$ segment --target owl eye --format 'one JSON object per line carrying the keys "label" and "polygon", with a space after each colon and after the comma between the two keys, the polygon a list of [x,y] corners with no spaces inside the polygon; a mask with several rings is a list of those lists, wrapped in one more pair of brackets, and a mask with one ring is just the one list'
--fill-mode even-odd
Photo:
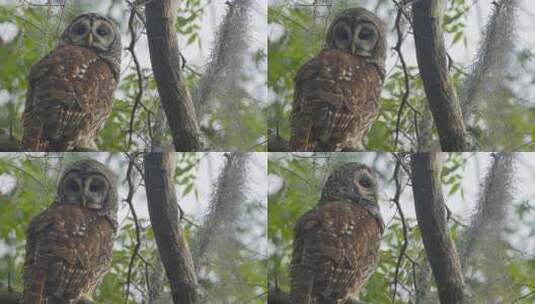
{"label": "owl eye", "polygon": [[374,36],[374,34],[375,34],[373,30],[369,28],[364,28],[360,31],[359,35],[359,39],[364,40],[366,40]]}
{"label": "owl eye", "polygon": [[109,30],[108,28],[104,26],[100,26],[99,28],[98,26],[96,33],[101,36],[105,36],[109,34]]}
{"label": "owl eye", "polygon": [[336,31],[336,35],[340,40],[345,41],[343,40],[348,40],[350,37],[350,35],[348,31],[343,26],[339,26],[337,30]]}
{"label": "owl eye", "polygon": [[96,192],[101,191],[104,187],[104,185],[100,182],[94,182],[90,184],[89,190],[92,192]]}
{"label": "owl eye", "polygon": [[74,26],[72,30],[73,32],[74,33],[78,35],[82,35],[86,33],[87,32],[87,28],[84,24],[80,23]]}
{"label": "owl eye", "polygon": [[360,180],[359,183],[362,187],[366,188],[370,188],[372,186],[372,182],[368,178],[364,178]]}
{"label": "owl eye", "polygon": [[67,183],[66,187],[68,191],[73,192],[79,192],[80,188],[78,184],[73,180],[69,180]]}

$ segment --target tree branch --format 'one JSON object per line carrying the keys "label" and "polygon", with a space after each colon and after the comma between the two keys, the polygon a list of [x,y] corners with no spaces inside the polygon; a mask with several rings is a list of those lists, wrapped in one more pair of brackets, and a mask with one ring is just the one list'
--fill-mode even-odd
{"label": "tree branch", "polygon": [[149,214],[157,245],[161,261],[164,267],[171,286],[173,301],[176,304],[185,304],[196,303],[198,296],[197,290],[198,286],[190,250],[187,243],[184,238],[178,216],[178,206],[173,181],[175,164],[174,159],[174,153],[147,153],[144,157],[145,182]]}
{"label": "tree branch", "polygon": [[401,118],[405,106],[408,102],[408,99],[410,95],[410,91],[409,76],[406,64],[401,48],[404,40],[403,35],[401,28],[401,17],[403,13],[403,7],[399,6],[395,22],[395,26],[398,38],[397,42],[394,49],[398,54],[399,60],[403,71],[404,79],[404,90],[399,108],[398,110],[396,124],[396,128],[394,144],[394,151],[396,151],[397,146],[399,139],[399,137]]}
{"label": "tree branch", "polygon": [[176,151],[198,151],[200,148],[199,130],[195,112],[190,94],[186,85],[180,62],[180,53],[177,42],[176,33],[174,26],[175,16],[174,4],[178,5],[180,1],[176,0],[160,0],[156,1],[149,1],[146,5],[146,12],[147,33],[151,63],[156,81],[161,103],[165,112],[171,131],[174,144]]}
{"label": "tree branch", "polygon": [[129,151],[132,144],[132,138],[134,130],[134,121],[136,114],[136,112],[140,104],[144,93],[143,86],[143,78],[141,69],[140,64],[135,52],[135,46],[137,41],[137,37],[134,25],[136,14],[136,8],[135,4],[127,1],[131,8],[131,10],[128,22],[128,27],[131,37],[130,43],[127,49],[131,54],[132,58],[134,62],[135,69],[137,76],[137,91],[135,95],[134,103],[130,117],[129,127],[128,132],[128,143],[127,145]]}
{"label": "tree branch", "polygon": [[420,228],[426,253],[434,275],[441,303],[446,304],[453,303],[458,304],[469,303],[465,292],[464,278],[462,274],[460,260],[454,244],[449,235],[444,198],[441,183],[441,172],[442,166],[438,153],[415,153],[411,157],[412,182],[417,220]]}
{"label": "tree branch", "polygon": [[130,287],[132,276],[132,272],[136,256],[138,256],[141,244],[140,232],[140,228],[137,215],[132,200],[135,193],[135,189],[133,179],[133,168],[135,160],[135,156],[131,156],[133,157],[129,157],[129,162],[127,171],[127,175],[128,191],[127,198],[124,200],[128,205],[132,214],[133,219],[135,226],[135,232],[136,240],[134,245],[133,250],[129,263],[128,267],[126,287],[125,296],[125,303],[128,303],[128,299],[130,292]]}
{"label": "tree branch", "polygon": [[462,116],[460,104],[448,73],[447,57],[441,25],[446,3],[442,0],[428,0],[424,1],[415,1],[412,6],[414,35],[418,65],[423,82],[427,98],[439,135],[442,151],[465,151],[469,149],[466,131]]}
{"label": "tree branch", "polygon": [[394,197],[391,201],[395,203],[399,214],[400,220],[402,224],[403,240],[397,260],[396,264],[394,280],[394,286],[392,296],[392,303],[395,303],[395,298],[397,294],[397,289],[399,274],[400,269],[403,257],[406,253],[408,245],[408,230],[405,219],[404,213],[400,203],[400,199],[402,191],[400,172],[401,160],[397,158],[393,177],[396,187],[396,191]]}

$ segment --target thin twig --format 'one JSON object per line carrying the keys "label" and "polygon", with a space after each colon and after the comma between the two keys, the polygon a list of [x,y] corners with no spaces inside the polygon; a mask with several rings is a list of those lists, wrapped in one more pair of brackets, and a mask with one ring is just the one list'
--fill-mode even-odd
{"label": "thin twig", "polygon": [[[399,59],[402,66],[403,71],[404,75],[404,86],[405,88],[400,106],[397,113],[396,129],[395,134],[394,147],[394,151],[396,151],[397,146],[399,139],[400,126],[401,120],[401,116],[405,107],[408,102],[408,98],[410,93],[409,76],[407,69],[406,63],[403,55],[401,49],[403,41],[403,34],[401,28],[401,18],[403,11],[402,7],[399,7],[398,10],[395,23],[396,30],[398,37],[398,39],[394,49],[398,54]],[[393,2],[397,4],[395,0]]]}
{"label": "thin twig", "polygon": [[396,162],[393,179],[394,179],[396,187],[396,191],[393,199],[392,200],[396,205],[400,218],[402,224],[403,232],[403,241],[397,261],[396,266],[394,280],[394,287],[392,297],[392,303],[395,303],[395,298],[397,293],[397,289],[398,281],[399,271],[403,257],[408,246],[408,237],[407,228],[403,211],[399,202],[401,194],[401,189],[400,176],[399,176],[401,165],[401,161],[397,160]]}
{"label": "thin twig", "polygon": [[141,68],[137,57],[135,51],[135,45],[137,41],[137,36],[136,32],[134,28],[134,21],[136,18],[136,4],[127,1],[131,8],[128,24],[128,26],[131,37],[130,43],[127,49],[130,52],[134,62],[137,75],[138,89],[135,96],[135,102],[131,113],[128,132],[129,134],[128,144],[127,146],[129,151],[132,144],[133,126],[136,112],[141,102],[143,94],[143,78]]}
{"label": "thin twig", "polygon": [[128,303],[129,292],[130,288],[132,272],[133,266],[135,259],[139,254],[139,250],[141,245],[140,232],[140,228],[137,215],[133,205],[132,199],[135,192],[134,184],[132,178],[132,171],[134,164],[135,160],[135,156],[131,156],[127,154],[129,161],[127,172],[128,194],[126,199],[124,200],[128,205],[132,214],[135,227],[136,243],[135,243],[133,252],[129,262],[127,278],[126,287],[125,303]]}

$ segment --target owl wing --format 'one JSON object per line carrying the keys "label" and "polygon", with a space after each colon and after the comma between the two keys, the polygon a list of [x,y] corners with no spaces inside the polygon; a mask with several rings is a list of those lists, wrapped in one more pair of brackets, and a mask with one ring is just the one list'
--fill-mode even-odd
{"label": "owl wing", "polygon": [[292,303],[336,303],[349,297],[359,289],[376,267],[377,263],[377,254],[380,236],[376,219],[359,206],[354,206],[345,202],[332,202],[318,207],[305,214],[296,224],[295,232],[294,251],[290,270]]}
{"label": "owl wing", "polygon": [[304,262],[309,259],[305,259],[305,253],[307,253],[308,245],[309,241],[305,238],[309,231],[317,228],[321,223],[316,209],[309,211],[299,218],[295,226],[292,258],[289,271],[291,286],[291,303],[301,304],[306,303],[306,304],[310,303],[314,281],[314,269]]}
{"label": "owl wing", "polygon": [[88,232],[86,241],[83,244],[82,252],[86,253],[86,264],[88,272],[87,277],[79,276],[80,288],[80,295],[87,298],[91,298],[91,296],[102,281],[104,277],[111,267],[112,258],[113,240],[115,234],[115,230],[110,222],[105,217],[97,217]]}
{"label": "owl wing", "polygon": [[358,145],[367,132],[379,109],[378,104],[380,89],[382,82],[381,77],[373,64],[367,62],[363,59],[337,50],[324,50],[303,66],[298,73],[295,80],[294,102],[290,119],[292,134],[290,141],[290,150],[295,151],[336,151],[358,149]]}
{"label": "owl wing", "polygon": [[117,83],[108,65],[92,50],[76,46],[66,45],[56,49],[32,67],[29,77],[29,85],[23,119],[24,133],[22,143],[25,151],[63,151],[77,146],[79,141],[85,142],[93,140],[98,130],[102,125],[111,108],[113,92]]}
{"label": "owl wing", "polygon": [[27,231],[26,255],[25,259],[23,276],[24,286],[24,303],[41,303],[48,297],[47,290],[59,290],[58,286],[63,282],[61,278],[65,270],[64,263],[74,264],[76,256],[71,249],[73,244],[69,239],[69,232],[64,224],[65,218],[63,213],[58,211],[57,205],[52,205],[51,207],[33,219],[30,224]]}
{"label": "owl wing", "polygon": [[44,291],[46,275],[46,269],[42,269],[39,266],[37,243],[38,239],[38,232],[46,228],[52,224],[52,219],[46,212],[33,219],[27,231],[26,250],[23,276],[24,286],[23,303],[41,303],[44,296]]}

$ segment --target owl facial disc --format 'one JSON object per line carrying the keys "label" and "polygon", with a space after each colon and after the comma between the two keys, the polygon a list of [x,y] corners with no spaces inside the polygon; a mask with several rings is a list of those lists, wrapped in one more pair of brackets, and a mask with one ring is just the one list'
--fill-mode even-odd
{"label": "owl facial disc", "polygon": [[81,15],[74,21],[68,30],[68,36],[73,44],[81,46],[93,48],[102,51],[108,51],[116,38],[113,26],[108,19],[93,13]]}
{"label": "owl facial disc", "polygon": [[63,180],[63,201],[68,204],[79,205],[85,208],[98,210],[103,208],[109,192],[109,186],[106,178],[99,174],[86,175],[81,171],[71,171]]}
{"label": "owl facial disc", "polygon": [[99,209],[103,208],[106,198],[108,194],[108,184],[105,178],[99,175],[94,175],[87,178],[85,183],[84,196],[83,200],[86,202],[86,206],[91,209]]}
{"label": "owl facial disc", "polygon": [[375,175],[372,169],[360,163],[346,163],[337,168],[329,177],[322,191],[322,201],[332,199],[346,199],[356,203],[377,204],[377,184]]}
{"label": "owl facial disc", "polygon": [[356,26],[353,35],[353,40],[351,46],[351,53],[361,56],[366,57],[371,57],[378,39],[378,33],[376,28],[374,24],[368,23],[361,23]]}

